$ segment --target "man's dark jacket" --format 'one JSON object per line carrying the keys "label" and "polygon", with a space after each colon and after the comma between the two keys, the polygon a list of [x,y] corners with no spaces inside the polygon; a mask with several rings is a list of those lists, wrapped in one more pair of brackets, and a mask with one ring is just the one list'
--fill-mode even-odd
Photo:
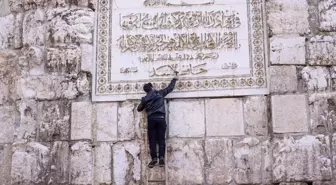
{"label": "man's dark jacket", "polygon": [[164,97],[168,95],[171,91],[172,92],[175,86],[177,80],[175,79],[173,79],[170,83],[167,88],[157,91],[158,90],[153,90],[147,93],[147,95],[141,99],[141,102],[137,108],[138,112],[140,112],[145,109],[148,117],[165,116],[165,110]]}

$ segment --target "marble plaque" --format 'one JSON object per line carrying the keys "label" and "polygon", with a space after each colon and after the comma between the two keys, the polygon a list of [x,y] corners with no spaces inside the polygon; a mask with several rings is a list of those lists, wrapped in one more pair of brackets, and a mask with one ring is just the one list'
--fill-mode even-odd
{"label": "marble plaque", "polygon": [[234,96],[264,94],[268,93],[267,67],[266,26],[264,11],[264,0],[98,0],[96,17],[95,48],[95,64],[93,90],[93,101],[119,101],[129,99],[137,99],[144,95],[142,88],[144,83],[151,82],[157,90],[166,87],[174,76],[174,72],[178,70],[180,78],[173,93],[167,97],[172,98],[199,97]]}

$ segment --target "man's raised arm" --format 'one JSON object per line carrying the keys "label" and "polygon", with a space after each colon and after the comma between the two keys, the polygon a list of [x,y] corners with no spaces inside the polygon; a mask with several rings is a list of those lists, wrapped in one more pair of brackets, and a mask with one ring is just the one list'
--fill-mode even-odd
{"label": "man's raised arm", "polygon": [[178,78],[176,77],[174,77],[171,81],[169,85],[167,85],[169,86],[159,91],[159,93],[161,93],[163,97],[167,96],[168,94],[174,90],[175,85]]}

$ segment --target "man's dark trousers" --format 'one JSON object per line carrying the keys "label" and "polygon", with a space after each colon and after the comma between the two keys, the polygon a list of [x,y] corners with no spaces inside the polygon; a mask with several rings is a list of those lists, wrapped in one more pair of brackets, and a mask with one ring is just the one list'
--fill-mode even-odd
{"label": "man's dark trousers", "polygon": [[166,121],[164,117],[165,116],[162,116],[158,117],[148,118],[148,134],[150,149],[150,151],[152,159],[157,158],[157,141],[159,145],[159,156],[160,158],[164,158],[165,156],[165,133],[167,125],[166,126]]}

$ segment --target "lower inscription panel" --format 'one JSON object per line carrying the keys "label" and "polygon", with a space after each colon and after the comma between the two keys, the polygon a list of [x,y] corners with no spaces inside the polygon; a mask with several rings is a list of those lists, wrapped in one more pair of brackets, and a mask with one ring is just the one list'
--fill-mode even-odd
{"label": "lower inscription panel", "polygon": [[95,41],[95,64],[93,88],[93,101],[119,101],[129,99],[137,99],[144,95],[142,88],[144,83],[151,82],[157,90],[168,85],[175,71],[179,72],[180,78],[173,93],[168,96],[172,98],[199,97],[234,96],[264,94],[268,94],[267,67],[267,55],[264,8],[264,0],[118,0],[98,0],[97,7]]}

